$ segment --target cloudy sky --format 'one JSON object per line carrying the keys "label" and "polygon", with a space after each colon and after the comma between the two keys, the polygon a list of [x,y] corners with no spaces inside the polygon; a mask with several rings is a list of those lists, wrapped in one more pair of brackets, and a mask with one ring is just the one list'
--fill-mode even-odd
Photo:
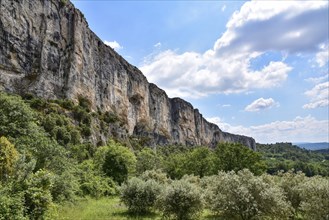
{"label": "cloudy sky", "polygon": [[222,130],[254,137],[259,143],[290,142],[329,142],[329,106],[328,43],[328,1],[202,1],[109,1],[81,0],[73,2],[84,14],[91,28],[104,42],[112,47],[132,64],[140,68],[149,80],[165,90],[170,97],[181,97],[190,102],[210,121],[219,125]]}

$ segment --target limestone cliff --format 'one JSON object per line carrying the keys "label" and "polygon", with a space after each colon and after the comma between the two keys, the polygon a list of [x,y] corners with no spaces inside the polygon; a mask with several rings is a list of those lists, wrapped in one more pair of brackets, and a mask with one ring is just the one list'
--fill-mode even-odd
{"label": "limestone cliff", "polygon": [[127,135],[145,136],[150,138],[150,144],[167,144],[176,143],[190,145],[204,145],[213,146],[220,141],[240,142],[255,150],[255,142],[252,138],[223,132],[215,125],[206,121],[199,112],[189,103],[179,98],[168,98],[165,92],[153,84],[148,83],[146,77],[135,67],[131,65],[111,48],[107,46],[89,29],[88,24],[82,13],[66,0],[0,0],[0,89],[16,93],[31,93],[41,97],[52,99],[57,98],[68,98],[76,101],[80,96],[85,97],[91,102],[93,110],[110,111],[119,116],[123,122],[124,129]]}

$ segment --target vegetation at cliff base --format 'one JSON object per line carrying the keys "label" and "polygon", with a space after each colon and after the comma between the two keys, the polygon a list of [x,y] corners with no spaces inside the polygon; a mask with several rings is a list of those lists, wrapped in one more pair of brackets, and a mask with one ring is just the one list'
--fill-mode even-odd
{"label": "vegetation at cliff base", "polygon": [[[221,143],[214,149],[201,146],[192,147],[180,146],[159,146],[152,148],[131,142],[132,139],[120,139],[112,133],[110,140],[96,142],[93,138],[95,133],[105,136],[113,128],[117,128],[123,122],[112,112],[92,111],[88,100],[80,97],[76,104],[69,100],[45,100],[29,95],[23,97],[0,92],[0,219],[124,219],[131,218],[154,219],[158,218],[183,219],[323,219],[329,218],[328,207],[329,188],[328,169],[328,155],[324,153],[315,153],[280,144],[274,145],[258,145],[259,153],[239,144],[233,143]],[[306,166],[294,166],[302,161]],[[282,169],[281,164],[288,165]],[[309,172],[307,167],[313,167]]]}

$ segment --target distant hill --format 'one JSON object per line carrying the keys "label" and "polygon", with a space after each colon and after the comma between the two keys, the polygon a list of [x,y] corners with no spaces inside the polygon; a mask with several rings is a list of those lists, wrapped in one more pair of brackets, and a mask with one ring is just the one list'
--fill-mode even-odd
{"label": "distant hill", "polygon": [[295,145],[301,148],[303,148],[311,150],[329,149],[329,143],[327,142],[321,142],[319,143],[292,143]]}

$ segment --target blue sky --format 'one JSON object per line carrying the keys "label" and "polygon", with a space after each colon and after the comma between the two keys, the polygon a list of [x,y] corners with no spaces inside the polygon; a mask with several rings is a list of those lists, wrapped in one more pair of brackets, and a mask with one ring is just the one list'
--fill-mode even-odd
{"label": "blue sky", "polygon": [[286,142],[316,142],[329,141],[329,118],[328,34],[328,1],[146,1],[108,1],[82,0],[72,2],[83,12],[92,30],[107,44],[111,46],[128,61],[142,70],[150,82],[155,83],[171,97],[179,96],[192,103],[208,120],[217,124],[224,131],[251,136],[261,143]]}

